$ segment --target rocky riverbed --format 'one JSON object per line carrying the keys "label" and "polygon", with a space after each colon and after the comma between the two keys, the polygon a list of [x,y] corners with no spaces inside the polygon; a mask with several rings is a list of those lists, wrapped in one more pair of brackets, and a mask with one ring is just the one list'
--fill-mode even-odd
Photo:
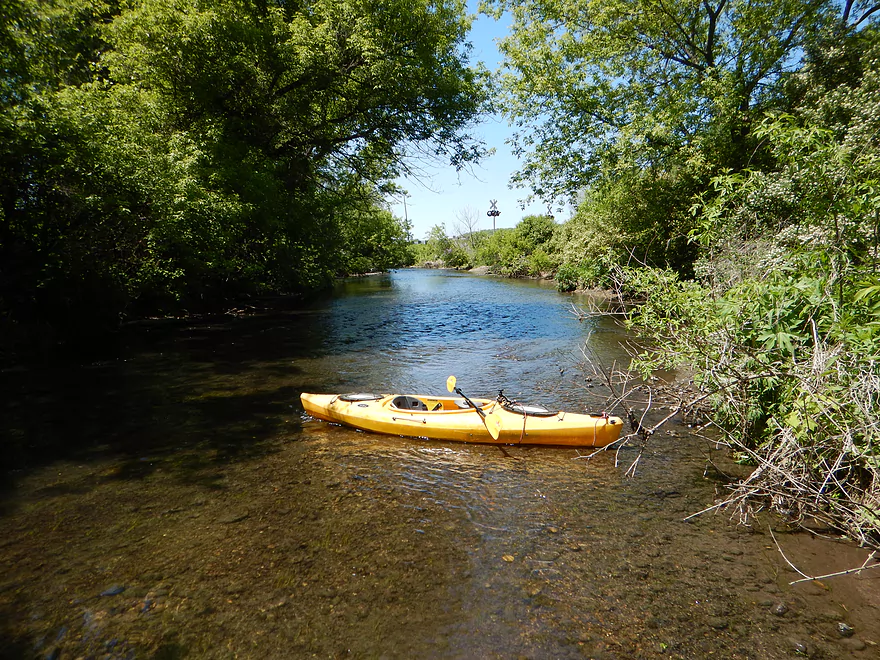
{"label": "rocky riverbed", "polygon": [[44,368],[0,370],[0,431],[3,435],[0,501],[0,658],[146,658],[662,658],[701,659],[874,658],[880,656],[880,570],[790,586],[799,577],[782,556],[813,576],[862,565],[867,553],[844,543],[786,531],[783,521],[766,517],[745,528],[724,512],[684,519],[712,504],[726,489],[708,466],[732,469],[724,453],[678,422],[654,435],[633,478],[624,475],[634,451],[605,452],[588,461],[573,449],[499,448],[365,434],[304,418],[297,399],[301,391],[440,392],[450,373],[475,397],[503,387],[509,395],[570,410],[602,410],[608,392],[585,381],[569,357],[582,340],[608,361],[623,359],[621,331],[603,318],[575,318],[568,312],[572,299],[539,282],[513,282],[441,271],[405,272],[359,280],[310,308],[137,326],[114,354]]}
{"label": "rocky riverbed", "polygon": [[[866,574],[790,586],[797,575],[787,566],[766,529],[738,527],[720,515],[681,520],[705,504],[714,484],[676,470],[660,486],[654,478],[623,480],[609,453],[584,464],[569,450],[510,449],[508,458],[492,447],[433,445],[415,440],[385,439],[308,421],[296,436],[266,444],[243,460],[228,462],[202,448],[119,460],[59,463],[26,476],[4,497],[0,597],[6,657],[78,658],[283,657],[663,657],[700,658],[875,657],[879,640],[877,577]],[[857,549],[776,531],[781,547],[806,570],[839,568],[859,561]]]}

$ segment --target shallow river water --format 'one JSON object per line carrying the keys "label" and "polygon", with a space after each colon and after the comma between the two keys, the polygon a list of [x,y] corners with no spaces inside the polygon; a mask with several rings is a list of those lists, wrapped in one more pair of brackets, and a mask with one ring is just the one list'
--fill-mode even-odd
{"label": "shallow river water", "polygon": [[860,565],[866,554],[853,547],[787,531],[771,517],[750,527],[736,526],[727,514],[683,518],[712,504],[724,485],[706,476],[708,460],[727,467],[725,454],[675,422],[652,440],[633,479],[623,474],[635,452],[603,453],[587,461],[574,449],[481,446],[372,435],[308,419],[299,404],[299,392],[359,391],[441,393],[451,373],[467,395],[492,397],[501,387],[510,397],[570,410],[602,410],[605,392],[576,368],[584,342],[605,361],[623,360],[625,335],[607,319],[579,320],[566,309],[579,301],[542,283],[501,280],[443,271],[412,270],[348,281],[333,296],[303,309],[260,311],[197,323],[147,323],[128,329],[119,345],[81,363],[0,372],[4,474],[0,508],[0,658],[786,658],[880,658],[880,570],[791,586],[798,577],[780,554],[814,576]]}

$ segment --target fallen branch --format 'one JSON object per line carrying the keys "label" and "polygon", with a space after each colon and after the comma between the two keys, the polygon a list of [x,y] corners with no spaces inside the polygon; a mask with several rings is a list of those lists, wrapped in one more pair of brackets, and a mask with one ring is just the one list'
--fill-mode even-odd
{"label": "fallen branch", "polygon": [[806,577],[802,579],[796,580],[789,583],[791,585],[803,582],[818,580],[841,576],[855,573],[856,574],[860,573],[864,570],[868,570],[880,567],[880,562],[877,563],[871,566],[867,566],[868,562],[876,557],[876,551],[872,551],[861,567],[846,570],[813,577]]}
{"label": "fallen branch", "polygon": [[818,576],[812,576],[808,575],[802,571],[792,562],[787,558],[773,532],[772,528],[768,524],[768,530],[780,554],[789,566],[803,578],[791,582],[790,580],[789,585],[825,579],[852,574],[858,574],[865,570],[869,570],[875,568],[880,567],[880,562],[869,567],[868,563],[877,556],[877,550],[870,552],[864,563],[860,567],[843,570]]}

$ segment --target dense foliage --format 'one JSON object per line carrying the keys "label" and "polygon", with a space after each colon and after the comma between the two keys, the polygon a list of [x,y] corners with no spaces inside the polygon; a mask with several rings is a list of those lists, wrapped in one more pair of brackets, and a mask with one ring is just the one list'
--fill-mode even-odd
{"label": "dense foliage", "polygon": [[465,231],[449,237],[444,223],[431,228],[426,243],[415,247],[414,261],[421,265],[439,265],[452,268],[472,268],[478,266],[488,266],[491,272],[508,277],[540,277],[552,275],[558,265],[559,254],[556,240],[560,227],[548,216],[530,215],[522,218],[514,229],[505,229],[474,231]]}
{"label": "dense foliage", "polygon": [[[751,502],[768,503],[797,523],[814,517],[877,549],[880,545],[880,275],[880,33],[873,21],[880,6],[855,2],[696,3],[527,1],[496,2],[514,12],[518,28],[506,45],[508,72],[505,76],[508,113],[526,128],[517,139],[528,154],[523,177],[540,180],[539,193],[579,195],[576,215],[562,227],[562,263],[556,275],[561,288],[608,282],[638,304],[628,321],[653,346],[634,362],[645,375],[659,368],[688,368],[699,390],[691,402],[711,405],[711,419],[755,470],[728,500],[747,511]],[[548,115],[538,113],[538,98],[550,98]]]}
{"label": "dense foliage", "polygon": [[619,264],[637,262],[673,270],[688,278],[699,252],[686,239],[693,230],[692,197],[711,189],[711,179],[722,172],[774,166],[773,157],[755,131],[767,113],[787,111],[806,100],[809,91],[798,87],[797,79],[806,62],[814,62],[831,85],[860,76],[858,34],[872,32],[878,6],[862,1],[773,0],[757,3],[735,0],[697,3],[674,0],[486,0],[484,7],[497,15],[506,10],[513,18],[512,34],[501,43],[504,60],[499,76],[502,109],[517,129],[512,145],[525,161],[513,180],[547,201],[570,200],[579,206],[567,245],[562,247],[564,272],[592,276],[588,262],[598,255]]}
{"label": "dense foliage", "polygon": [[407,261],[408,227],[383,209],[382,197],[411,156],[436,157],[461,166],[480,157],[482,148],[468,137],[467,128],[480,112],[485,98],[482,73],[467,64],[469,22],[461,0],[319,0],[307,3],[268,3],[248,0],[49,0],[3,0],[0,21],[0,322],[7,345],[14,335],[51,338],[92,333],[130,316],[207,308],[233,296],[274,292],[302,293],[324,287],[335,274],[387,268]]}

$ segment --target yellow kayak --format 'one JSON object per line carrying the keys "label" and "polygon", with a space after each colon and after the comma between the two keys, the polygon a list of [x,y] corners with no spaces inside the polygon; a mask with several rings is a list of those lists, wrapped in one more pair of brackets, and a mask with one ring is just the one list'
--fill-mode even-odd
{"label": "yellow kayak", "polygon": [[[619,417],[551,411],[539,406],[524,405],[504,399],[503,403],[495,400],[413,395],[335,394],[318,394],[302,393],[301,400],[305,411],[313,417],[371,432],[443,440],[484,443],[603,447],[618,439],[623,423]],[[495,425],[496,433],[490,434],[488,427],[490,422]],[[471,403],[482,411],[481,415]]]}

